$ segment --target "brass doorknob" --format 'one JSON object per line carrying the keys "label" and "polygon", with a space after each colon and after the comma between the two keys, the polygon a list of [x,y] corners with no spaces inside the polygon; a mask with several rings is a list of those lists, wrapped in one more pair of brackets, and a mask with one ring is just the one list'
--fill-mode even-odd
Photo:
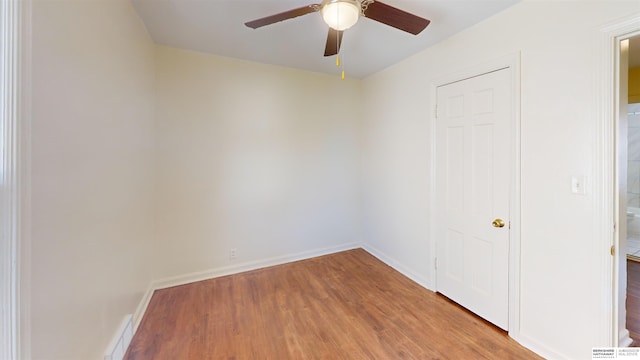
{"label": "brass doorknob", "polygon": [[505,222],[501,219],[495,219],[492,223],[493,226],[497,228],[501,228],[505,226]]}

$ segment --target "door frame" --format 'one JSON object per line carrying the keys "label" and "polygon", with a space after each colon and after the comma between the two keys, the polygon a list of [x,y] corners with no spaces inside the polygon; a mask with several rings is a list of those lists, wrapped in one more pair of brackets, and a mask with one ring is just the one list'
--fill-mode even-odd
{"label": "door frame", "polygon": [[[436,162],[436,118],[437,88],[444,85],[504,69],[509,69],[513,104],[511,120],[512,131],[511,158],[513,172],[510,181],[510,218],[511,224],[509,244],[509,310],[508,332],[511,337],[517,338],[520,325],[520,259],[521,185],[520,178],[521,174],[520,149],[521,144],[520,115],[520,95],[521,91],[520,82],[520,52],[516,52],[463,69],[433,80],[430,84],[430,102],[431,106],[430,127],[431,136],[430,157],[431,164],[430,173],[430,198],[435,199],[437,190],[435,186],[437,173]],[[435,264],[437,253],[437,240],[434,225],[437,212],[435,201],[431,201],[430,210],[430,231],[431,245],[430,249],[432,256],[430,260],[434,264],[430,279],[434,291],[438,291]]]}
{"label": "door frame", "polygon": [[[618,187],[617,160],[617,138],[620,96],[619,91],[619,65],[620,41],[640,34],[640,12],[602,26],[597,35],[597,52],[600,56],[596,65],[597,78],[596,121],[594,135],[594,212],[595,216],[594,231],[596,238],[596,257],[601,261],[598,265],[600,277],[598,279],[597,289],[601,289],[601,308],[605,311],[601,313],[598,339],[600,343],[610,346],[628,346],[631,341],[625,323],[625,319],[620,320],[621,312],[620,306],[626,299],[626,277],[620,277],[620,266],[626,263],[626,252],[620,249],[620,235],[616,224],[620,224],[617,194]],[[614,256],[610,255],[612,245],[615,249]]]}
{"label": "door frame", "polygon": [[5,194],[0,203],[7,215],[0,220],[2,232],[0,236],[0,262],[4,266],[0,276],[0,286],[4,295],[0,301],[0,311],[3,315],[0,333],[4,335],[0,342],[0,357],[14,359],[31,358],[30,276],[31,192],[30,188],[31,146],[31,120],[32,0],[18,0],[5,2],[0,5],[0,23],[6,24],[0,31],[1,43],[4,60],[1,66],[0,87],[6,91],[0,93],[4,107],[3,112],[0,116],[0,125],[5,129],[3,141],[4,158],[1,160],[5,166],[2,182]]}

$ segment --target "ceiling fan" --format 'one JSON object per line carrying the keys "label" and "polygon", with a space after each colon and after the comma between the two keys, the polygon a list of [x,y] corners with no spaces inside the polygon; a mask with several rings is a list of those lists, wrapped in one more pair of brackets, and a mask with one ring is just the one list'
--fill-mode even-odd
{"label": "ceiling fan", "polygon": [[254,29],[311,13],[320,12],[325,22],[329,25],[329,29],[324,56],[331,56],[339,53],[344,31],[354,25],[361,16],[380,22],[403,31],[416,35],[426,28],[431,21],[374,0],[324,0],[319,4],[313,4],[247,22],[246,26]]}

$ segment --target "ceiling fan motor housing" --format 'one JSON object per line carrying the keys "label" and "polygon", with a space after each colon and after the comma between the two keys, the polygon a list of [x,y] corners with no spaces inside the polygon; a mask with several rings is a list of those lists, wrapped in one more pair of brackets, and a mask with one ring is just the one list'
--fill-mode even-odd
{"label": "ceiling fan motor housing", "polygon": [[339,31],[343,31],[350,28],[357,23],[362,11],[362,6],[360,0],[325,0],[322,4],[321,13],[324,20],[332,29]]}

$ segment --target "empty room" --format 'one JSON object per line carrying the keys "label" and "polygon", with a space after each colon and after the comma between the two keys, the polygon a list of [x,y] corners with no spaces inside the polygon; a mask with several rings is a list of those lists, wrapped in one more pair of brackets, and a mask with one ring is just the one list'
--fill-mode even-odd
{"label": "empty room", "polygon": [[0,359],[84,360],[89,359],[591,359],[597,351],[634,346],[636,302],[626,299],[636,280],[626,273],[626,178],[625,156],[620,153],[632,88],[638,86],[633,38],[640,34],[640,1],[436,0],[326,0],[316,4],[298,0],[3,0],[0,6],[1,174]]}

